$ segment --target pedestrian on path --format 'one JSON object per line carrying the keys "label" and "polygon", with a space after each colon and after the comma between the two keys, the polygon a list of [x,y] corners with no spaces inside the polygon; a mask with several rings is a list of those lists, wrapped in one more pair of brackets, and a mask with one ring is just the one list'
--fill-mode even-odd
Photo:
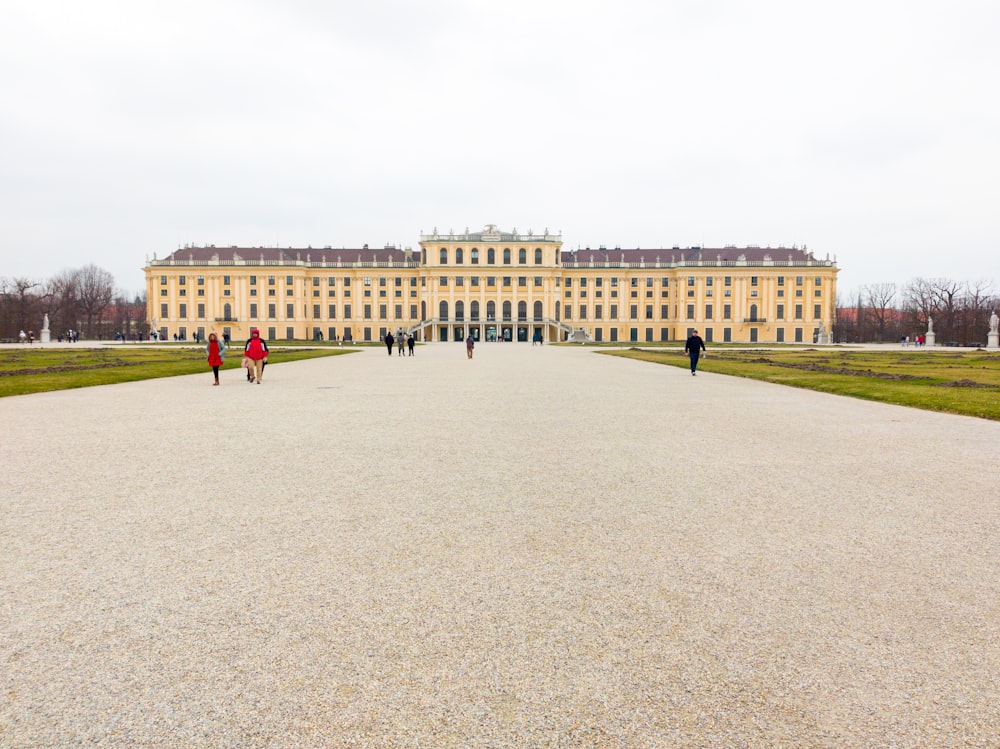
{"label": "pedestrian on path", "polygon": [[244,354],[249,359],[248,376],[248,381],[252,383],[255,381],[260,384],[264,367],[268,356],[268,348],[266,343],[260,336],[259,328],[252,328],[250,338],[245,345]]}
{"label": "pedestrian on path", "polygon": [[407,344],[409,356],[414,356],[414,338],[412,334],[407,336]]}
{"label": "pedestrian on path", "polygon": [[206,343],[207,362],[212,368],[214,376],[214,386],[220,385],[219,376],[219,368],[224,365],[225,345],[218,338],[216,332],[211,332]]}
{"label": "pedestrian on path", "polygon": [[468,359],[472,359],[474,350],[475,342],[471,334],[466,338],[467,356]]}
{"label": "pedestrian on path", "polygon": [[404,356],[404,348],[406,336],[406,332],[400,332],[397,342],[398,356]]}
{"label": "pedestrian on path", "polygon": [[385,336],[384,341],[387,347],[388,355],[391,356],[394,342],[394,338],[391,332],[387,332]]}
{"label": "pedestrian on path", "polygon": [[698,334],[698,331],[693,329],[686,341],[685,346],[685,352],[690,356],[690,367],[692,376],[695,376],[698,362],[701,352],[706,350],[704,342]]}

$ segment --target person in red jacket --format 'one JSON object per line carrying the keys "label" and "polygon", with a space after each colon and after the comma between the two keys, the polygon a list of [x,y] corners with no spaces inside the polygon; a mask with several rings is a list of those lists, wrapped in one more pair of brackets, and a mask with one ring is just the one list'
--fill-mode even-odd
{"label": "person in red jacket", "polygon": [[245,345],[244,354],[250,360],[248,370],[248,379],[251,383],[255,380],[260,385],[263,369],[267,359],[268,353],[268,348],[266,343],[260,336],[260,331],[256,328],[252,328],[250,338]]}
{"label": "person in red jacket", "polygon": [[208,364],[212,367],[214,375],[214,385],[219,386],[219,368],[224,364],[225,346],[218,338],[217,333],[213,332],[209,334],[206,346],[207,357]]}

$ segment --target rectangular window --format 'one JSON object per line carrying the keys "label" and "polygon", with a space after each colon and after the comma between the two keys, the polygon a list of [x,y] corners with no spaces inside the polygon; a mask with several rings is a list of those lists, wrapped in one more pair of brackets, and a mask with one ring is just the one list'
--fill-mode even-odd
{"label": "rectangular window", "polygon": [[776,341],[780,343],[784,342],[785,338],[784,333],[785,333],[784,328],[776,328]]}
{"label": "rectangular window", "polygon": [[579,307],[579,320],[587,320],[587,309],[586,305],[582,304]]}
{"label": "rectangular window", "polygon": [[756,276],[751,276],[751,281],[750,285],[753,286],[757,286],[758,284],[758,277]]}
{"label": "rectangular window", "polygon": [[397,319],[403,319],[403,305],[398,304],[394,306],[395,318]]}
{"label": "rectangular window", "polygon": [[255,275],[251,275],[250,278],[250,285],[256,285],[257,283],[257,276]]}
{"label": "rectangular window", "polygon": [[289,275],[287,276],[286,277],[286,285],[288,286],[292,286],[294,282],[293,280],[293,276]]}
{"label": "rectangular window", "polygon": [[645,305],[645,320],[649,320],[653,319],[653,305]]}
{"label": "rectangular window", "polygon": [[275,276],[271,275],[272,276],[268,276],[268,285],[275,285],[276,280]]}
{"label": "rectangular window", "polygon": [[268,319],[276,319],[276,304],[272,303],[268,303]]}
{"label": "rectangular window", "polygon": [[161,306],[161,313],[160,315],[162,319],[168,318],[168,304],[164,302]]}
{"label": "rectangular window", "polygon": [[706,320],[711,320],[713,317],[713,304],[706,304],[705,309],[705,316]]}
{"label": "rectangular window", "polygon": [[728,343],[732,341],[732,329],[727,327],[728,328],[723,328],[723,341]]}
{"label": "rectangular window", "polygon": [[814,280],[814,286],[818,286],[817,287],[822,285],[822,278],[820,277],[815,277]]}
{"label": "rectangular window", "polygon": [[186,289],[180,289],[179,294],[181,296],[186,296]]}
{"label": "rectangular window", "polygon": [[666,320],[669,316],[669,304],[661,304],[661,309],[660,318]]}
{"label": "rectangular window", "polygon": [[534,286],[537,287],[541,287],[542,285],[542,277],[534,277]]}
{"label": "rectangular window", "polygon": [[464,277],[459,276],[455,278],[455,286],[458,287],[463,287],[464,285]]}
{"label": "rectangular window", "polygon": [[328,304],[328,317],[331,319],[336,319],[336,304]]}
{"label": "rectangular window", "polygon": [[201,319],[205,319],[205,304],[201,303],[197,305],[197,317]]}
{"label": "rectangular window", "polygon": [[797,276],[796,279],[795,285],[798,286],[802,286],[803,284],[803,276]]}
{"label": "rectangular window", "polygon": [[470,285],[473,287],[479,287],[480,285],[480,280],[478,276],[474,276],[470,278]]}
{"label": "rectangular window", "polygon": [[638,318],[638,308],[636,304],[632,304],[629,309],[630,318],[628,319],[634,320]]}
{"label": "rectangular window", "polygon": [[610,318],[615,320],[618,319],[618,304],[610,304]]}
{"label": "rectangular window", "polygon": [[165,275],[160,277],[160,284],[162,285],[166,285],[167,283],[167,275],[166,277]]}
{"label": "rectangular window", "polygon": [[372,319],[372,305],[369,303],[365,304],[363,308],[364,315],[364,319],[368,320]]}
{"label": "rectangular window", "polygon": [[183,319],[187,317],[187,305],[182,302],[179,306],[179,318]]}
{"label": "rectangular window", "polygon": [[571,304],[567,303],[564,306],[564,320],[572,320],[572,309]]}
{"label": "rectangular window", "polygon": [[387,319],[387,304],[379,304],[379,319]]}
{"label": "rectangular window", "polygon": [[448,286],[448,277],[446,276],[441,276],[439,279],[439,286],[442,288],[447,288]]}
{"label": "rectangular window", "polygon": [[776,315],[777,319],[782,320],[784,319],[784,313],[785,309],[784,304],[778,304],[776,308]]}
{"label": "rectangular window", "polygon": [[821,305],[817,304],[818,305],[814,305],[814,319],[821,319],[822,315]]}
{"label": "rectangular window", "polygon": [[165,289],[161,289],[161,296],[168,296],[168,290],[164,288]]}
{"label": "rectangular window", "polygon": [[251,319],[256,319],[258,316],[258,305],[255,303],[251,303],[249,307]]}
{"label": "rectangular window", "polygon": [[794,341],[799,343],[803,342],[803,328],[794,328]]}
{"label": "rectangular window", "polygon": [[727,320],[732,319],[731,304],[723,304],[723,319]]}
{"label": "rectangular window", "polygon": [[410,304],[410,320],[416,320],[418,315],[417,308],[417,304]]}
{"label": "rectangular window", "polygon": [[595,319],[599,320],[603,319],[603,306],[600,304],[596,304],[594,312]]}
{"label": "rectangular window", "polygon": [[502,282],[503,287],[508,287],[508,289],[511,285],[511,277],[503,277]]}
{"label": "rectangular window", "polygon": [[778,278],[777,276],[777,286],[780,287],[784,286],[785,279],[783,276],[779,276]]}
{"label": "rectangular window", "polygon": [[294,304],[288,303],[286,306],[286,319],[294,318],[295,314],[294,313]]}
{"label": "rectangular window", "polygon": [[186,276],[182,275],[180,276],[179,277],[179,285],[183,286],[186,285]]}
{"label": "rectangular window", "polygon": [[204,286],[204,276],[197,276],[196,281],[197,285],[202,286]]}
{"label": "rectangular window", "polygon": [[803,308],[801,304],[795,304],[795,319],[799,320],[802,319],[803,312]]}
{"label": "rectangular window", "polygon": [[313,304],[313,319],[319,319],[321,316],[320,312],[321,306],[320,304]]}
{"label": "rectangular window", "polygon": [[345,304],[343,309],[344,311],[344,319],[351,319],[352,315],[352,304]]}
{"label": "rectangular window", "polygon": [[686,308],[686,315],[688,320],[693,320],[695,317],[695,306],[692,304],[688,304]]}
{"label": "rectangular window", "polygon": [[695,279],[693,276],[689,276],[688,278],[687,276],[687,286],[692,287],[695,285]]}
{"label": "rectangular window", "polygon": [[724,279],[724,286],[729,287],[732,285],[732,278],[729,276],[725,276]]}

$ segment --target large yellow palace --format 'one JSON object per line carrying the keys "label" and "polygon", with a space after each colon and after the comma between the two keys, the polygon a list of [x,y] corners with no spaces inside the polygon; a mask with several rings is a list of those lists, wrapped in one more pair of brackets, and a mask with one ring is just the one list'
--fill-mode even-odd
{"label": "large yellow palace", "polygon": [[377,341],[388,331],[406,331],[422,341],[462,341],[468,334],[481,341],[579,340],[632,343],[683,340],[695,328],[707,342],[826,342],[835,319],[836,261],[819,260],[804,248],[749,247],[563,250],[561,234],[505,232],[490,224],[479,232],[420,235],[419,252],[388,246],[378,249],[243,247],[186,247],[145,264],[149,322],[162,338],[188,339],[213,332],[241,341],[257,326],[266,339]]}

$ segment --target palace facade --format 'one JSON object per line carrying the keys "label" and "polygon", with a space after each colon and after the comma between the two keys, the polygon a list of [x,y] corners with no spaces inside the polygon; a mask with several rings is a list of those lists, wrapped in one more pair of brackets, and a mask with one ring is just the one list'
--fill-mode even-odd
{"label": "palace facade", "polygon": [[835,320],[836,261],[816,259],[807,249],[749,247],[563,250],[561,235],[507,232],[490,225],[480,232],[421,234],[418,252],[391,246],[375,249],[228,247],[185,247],[145,265],[149,324],[163,339],[205,337],[211,330],[241,341],[256,326],[266,339],[377,341],[388,332],[406,331],[422,341],[462,341],[468,334],[481,341],[579,340],[631,343],[682,340],[696,328],[707,342],[771,343],[824,341]]}

